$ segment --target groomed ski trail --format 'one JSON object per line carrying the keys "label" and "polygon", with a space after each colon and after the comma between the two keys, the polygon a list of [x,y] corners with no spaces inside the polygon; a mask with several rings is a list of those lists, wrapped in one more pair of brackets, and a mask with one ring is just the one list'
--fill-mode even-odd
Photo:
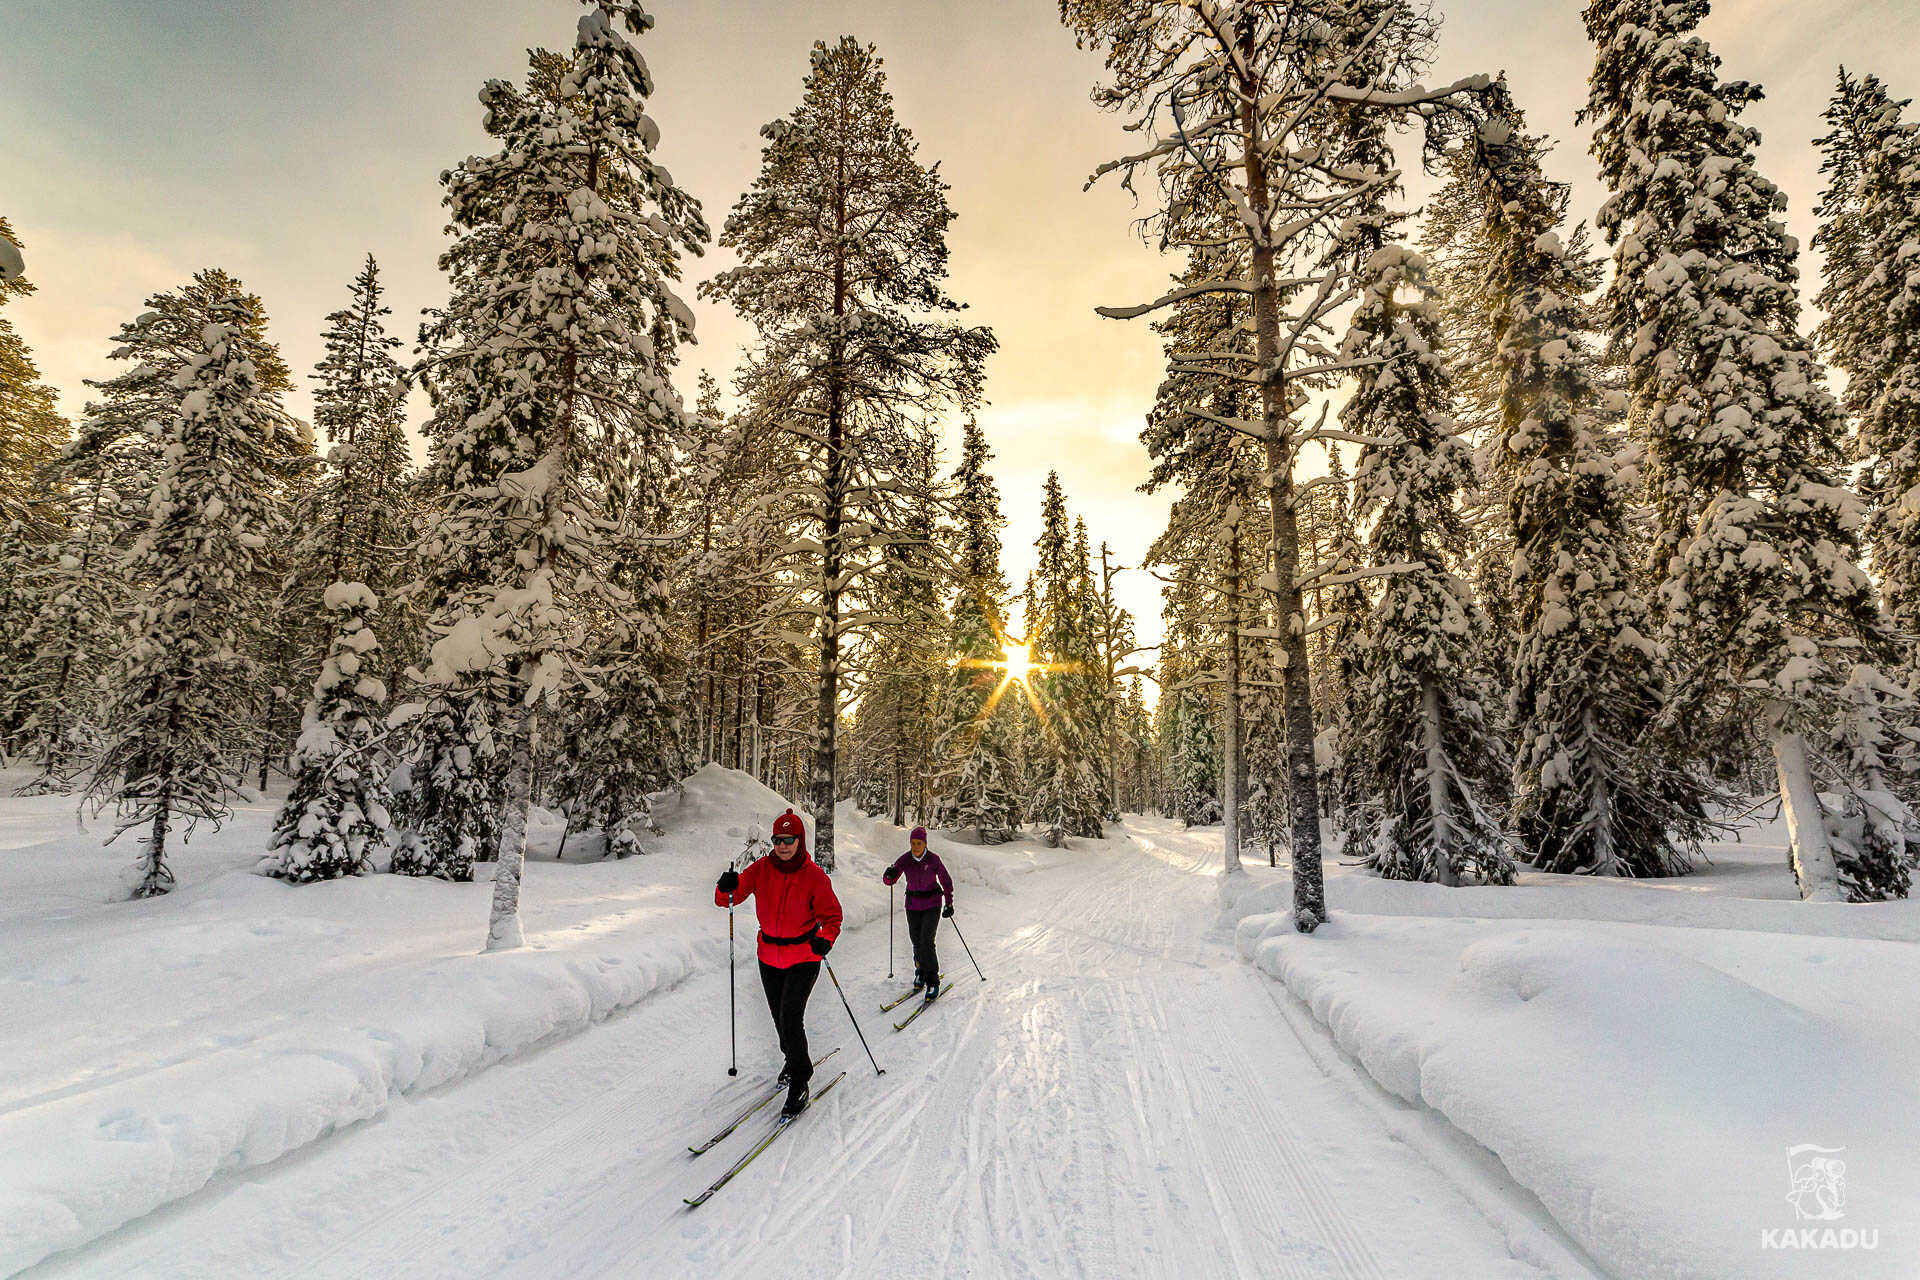
{"label": "groomed ski trail", "polygon": [[[960,906],[989,983],[968,974],[913,1031],[874,1044],[888,1075],[875,1078],[836,999],[816,991],[807,1022],[815,1056],[838,1044],[850,1074],[790,1133],[694,1214],[683,1205],[760,1135],[752,1123],[697,1160],[685,1152],[741,1107],[752,1086],[726,1078],[725,975],[691,981],[592,1030],[417,1100],[289,1159],[227,1179],[175,1206],[27,1274],[61,1276],[701,1277],[825,1276],[1418,1278],[1584,1276],[1515,1261],[1500,1229],[1465,1194],[1399,1138],[1342,1072],[1325,1072],[1274,1003],[1268,979],[1233,958],[1229,939],[1212,930],[1220,835],[1135,819],[1126,840],[1021,878],[1013,895],[972,892]],[[883,924],[848,932],[833,954],[857,1013],[888,995]],[[763,1007],[742,996],[742,1068],[778,1065]]]}

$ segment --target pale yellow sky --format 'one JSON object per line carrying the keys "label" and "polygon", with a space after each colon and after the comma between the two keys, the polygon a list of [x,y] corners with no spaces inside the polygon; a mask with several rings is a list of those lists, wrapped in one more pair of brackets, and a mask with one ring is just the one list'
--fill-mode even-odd
{"label": "pale yellow sky", "polygon": [[[152,291],[173,286],[202,265],[224,265],[264,296],[287,359],[303,374],[319,355],[319,328],[367,250],[379,257],[392,285],[395,331],[412,340],[419,309],[441,298],[438,172],[482,144],[475,95],[485,77],[520,75],[527,44],[564,45],[578,8],[566,0],[106,0],[81,10],[54,0],[7,0],[8,37],[0,54],[0,205],[24,239],[39,294],[8,309],[71,413],[83,402],[81,379],[108,371],[106,339]],[[663,158],[718,225],[757,167],[759,126],[796,103],[811,41],[851,33],[880,46],[902,118],[953,185],[952,291],[1001,337],[983,414],[1009,519],[1007,573],[1016,584],[1032,564],[1041,481],[1058,468],[1073,508],[1132,565],[1160,528],[1166,500],[1134,491],[1148,466],[1136,434],[1161,373],[1158,347],[1145,323],[1099,320],[1094,305],[1141,301],[1157,292],[1167,270],[1129,229],[1135,211],[1117,187],[1080,188],[1093,166],[1127,147],[1117,122],[1089,103],[1099,59],[1075,50],[1050,0],[819,0],[654,0],[658,28],[641,45],[654,73]],[[1723,0],[1705,28],[1732,75],[1761,81],[1769,96],[1749,117],[1764,131],[1763,165],[1791,196],[1790,222],[1805,241],[1818,182],[1813,138],[1838,62],[1882,75],[1898,93],[1920,93],[1919,0]],[[1575,183],[1575,213],[1588,217],[1601,197],[1574,117],[1591,61],[1574,0],[1448,3],[1436,82],[1472,71],[1507,71],[1535,126],[1562,139],[1554,174]],[[702,367],[726,379],[747,331],[726,311],[699,302],[700,343],[690,354],[682,391]],[[1136,573],[1122,587],[1149,640],[1159,638],[1157,584]],[[697,279],[725,265],[712,254],[688,267]]]}

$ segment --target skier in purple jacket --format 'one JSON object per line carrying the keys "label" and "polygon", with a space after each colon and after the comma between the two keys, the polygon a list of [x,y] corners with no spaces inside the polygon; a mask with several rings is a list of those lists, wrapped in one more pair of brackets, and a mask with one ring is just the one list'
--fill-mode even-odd
{"label": "skier in purple jacket", "polygon": [[940,858],[928,850],[925,827],[915,827],[910,834],[910,852],[899,857],[883,874],[883,881],[891,886],[904,875],[906,882],[905,906],[916,967],[916,980],[929,1000],[938,997],[940,969],[934,944],[939,919],[953,916],[953,880]]}

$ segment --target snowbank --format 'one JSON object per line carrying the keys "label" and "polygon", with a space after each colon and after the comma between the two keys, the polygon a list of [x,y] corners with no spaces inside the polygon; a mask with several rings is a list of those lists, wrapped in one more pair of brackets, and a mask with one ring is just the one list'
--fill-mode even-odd
{"label": "snowbank", "polygon": [[1335,919],[1309,938],[1296,933],[1284,908],[1291,883],[1271,873],[1242,877],[1224,893],[1240,952],[1287,987],[1385,1090],[1438,1113],[1494,1154],[1600,1264],[1619,1277],[1911,1277],[1920,1273],[1920,1122],[1911,1098],[1920,1056],[1920,903],[1865,908],[1741,898],[1720,892],[1711,877],[1639,885],[1536,876],[1522,889],[1450,890],[1337,874],[1329,883]]}
{"label": "snowbank", "polygon": [[[0,1053],[0,1275],[10,1274],[199,1190],[218,1175],[276,1160],[338,1129],[379,1115],[396,1096],[430,1090],[582,1029],[694,974],[727,965],[727,941],[711,903],[711,881],[753,827],[763,834],[787,802],[743,774],[709,767],[689,780],[684,798],[660,805],[666,835],[646,842],[652,855],[615,862],[556,863],[558,824],[535,824],[524,906],[529,948],[482,954],[489,887],[376,876],[300,887],[249,875],[273,812],[265,803],[181,858],[183,890],[148,903],[103,902],[123,853],[73,831],[71,801],[6,800],[0,816],[0,990],[10,1033]],[[877,871],[906,847],[902,831],[841,811],[839,887],[850,928],[887,913],[888,898]],[[1004,889],[1032,860],[1016,845],[1003,854],[935,840],[960,884]]]}

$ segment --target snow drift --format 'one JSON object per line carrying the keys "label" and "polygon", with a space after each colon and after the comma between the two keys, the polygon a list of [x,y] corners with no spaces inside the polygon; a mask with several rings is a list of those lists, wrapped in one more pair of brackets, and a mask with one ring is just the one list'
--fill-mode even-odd
{"label": "snow drift", "polygon": [[[1381,1086],[1408,1102],[1431,1108],[1494,1154],[1594,1258],[1615,1275],[1731,1279],[1776,1276],[1910,1277],[1920,1271],[1920,1128],[1908,1095],[1920,1069],[1920,951],[1910,942],[1766,931],[1790,905],[1821,932],[1838,930],[1858,907],[1823,908],[1695,896],[1682,912],[1712,929],[1588,919],[1487,919],[1464,914],[1527,890],[1452,891],[1448,915],[1415,915],[1433,889],[1343,876],[1336,883],[1358,896],[1400,899],[1397,915],[1342,913],[1311,937],[1296,934],[1286,910],[1255,911],[1236,926],[1239,951],[1287,987]],[[1618,901],[1630,915],[1675,895],[1540,878],[1529,903],[1538,914],[1580,917]],[[1842,1150],[1842,1217],[1815,1220],[1794,1159],[1792,1148]],[[1874,932],[1912,935],[1920,918],[1904,903],[1853,919]],[[1274,880],[1241,897],[1240,907],[1274,907],[1287,886]]]}

